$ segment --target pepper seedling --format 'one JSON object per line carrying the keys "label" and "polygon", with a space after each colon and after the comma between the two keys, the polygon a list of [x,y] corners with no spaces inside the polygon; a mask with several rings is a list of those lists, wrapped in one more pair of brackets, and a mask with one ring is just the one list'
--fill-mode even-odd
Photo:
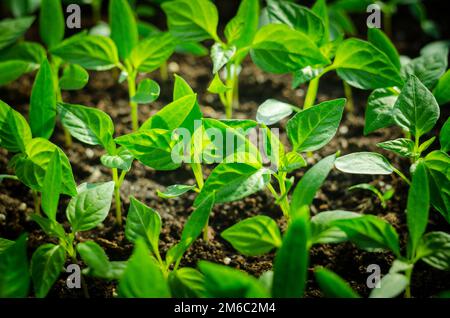
{"label": "pepper seedling", "polygon": [[392,197],[394,195],[395,191],[391,186],[387,186],[385,190],[383,192],[379,190],[379,189],[372,185],[367,183],[360,183],[362,184],[357,184],[352,186],[347,189],[351,191],[359,189],[360,190],[365,190],[370,191],[379,199],[381,204],[384,209],[386,209],[387,205],[387,201],[389,201]]}
{"label": "pepper seedling", "polygon": [[156,34],[139,41],[136,20],[127,0],[111,0],[109,6],[109,20],[111,31],[111,38],[98,35],[89,35],[82,33],[70,37],[51,49],[51,53],[70,63],[77,64],[89,70],[95,70],[100,71],[115,68],[121,69],[120,82],[127,80],[130,106],[132,127],[133,131],[137,131],[139,127],[138,110],[138,103],[152,103],[159,95],[159,87],[157,83],[149,79],[142,80],[136,88],[136,80],[138,73],[149,73],[159,68],[171,55],[174,49],[173,37],[168,33],[162,33]]}

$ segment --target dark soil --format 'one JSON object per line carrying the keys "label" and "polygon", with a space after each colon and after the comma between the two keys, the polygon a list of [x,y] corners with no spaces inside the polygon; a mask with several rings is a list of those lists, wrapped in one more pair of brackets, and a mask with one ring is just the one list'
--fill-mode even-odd
{"label": "dark soil", "polygon": [[[327,210],[345,210],[376,215],[390,222],[399,232],[404,243],[406,239],[406,225],[405,210],[408,187],[396,176],[366,176],[343,174],[334,169],[317,195],[312,206],[312,215]],[[268,215],[277,220],[282,229],[285,225],[280,210],[269,193],[261,192],[239,201],[229,204],[216,205],[210,219],[211,240],[206,244],[200,237],[184,257],[181,265],[195,267],[198,260],[207,260],[232,266],[257,276],[272,268],[274,253],[259,257],[246,257],[237,253],[220,235],[223,230],[245,218],[256,215]],[[128,209],[129,196],[133,196],[159,212],[163,220],[163,228],[160,239],[160,248],[163,254],[174,244],[178,242],[184,222],[191,212],[195,194],[188,194],[177,199],[165,200],[158,197],[155,191],[176,183],[191,184],[195,182],[191,171],[186,166],[171,172],[158,172],[135,162],[123,185],[121,194],[124,212]],[[377,148],[375,143],[400,137],[402,132],[395,128],[385,129],[367,136],[363,135],[365,105],[368,93],[354,89],[355,113],[346,112],[336,136],[328,145],[308,159],[310,166],[325,156],[339,151],[343,154],[359,151],[374,151],[383,153],[406,174],[409,166],[407,162]],[[387,272],[394,258],[391,253],[369,253],[360,250],[350,243],[336,245],[323,245],[312,247],[310,267],[321,265],[331,269],[343,277],[362,295],[367,296],[370,291],[366,286],[367,266],[371,264],[380,264],[383,274]],[[95,107],[108,113],[114,121],[117,136],[130,132],[130,120],[126,85],[117,83],[118,73],[114,71],[92,73],[89,83],[83,91],[63,92],[63,99],[67,102]],[[302,106],[306,87],[295,90],[290,89],[290,77],[266,74],[248,61],[244,64],[240,79],[240,108],[233,113],[236,118],[255,118],[257,106],[270,97]],[[30,191],[17,181],[5,180],[0,186],[0,237],[15,239],[24,231],[29,233],[29,256],[41,244],[50,240],[29,217],[33,210],[33,201]],[[198,58],[176,55],[171,58],[169,65],[169,73],[178,73],[190,84],[198,95],[205,117],[224,118],[224,112],[219,100],[205,90],[211,79],[209,57]],[[70,149],[65,148],[62,129],[58,126],[52,140],[65,151],[70,160],[77,183],[107,181],[111,179],[110,171],[100,164],[101,149],[85,145],[75,141]],[[132,251],[132,244],[125,239],[124,231],[115,224],[113,203],[111,213],[102,226],[89,232],[80,233],[78,241],[93,239],[104,248],[111,260],[127,260]],[[416,266],[412,281],[412,292],[414,297],[430,297],[450,288],[450,273],[438,271],[422,263]],[[24,76],[18,81],[0,89],[0,98],[23,114],[27,114],[33,76]],[[149,76],[159,82],[162,89],[160,99],[150,106],[139,106],[140,122],[142,122],[171,101],[173,82],[173,76],[166,83],[161,80],[159,73],[155,72]],[[386,209],[382,209],[380,202],[368,192],[360,191],[349,192],[347,187],[362,182],[368,182],[382,188],[389,184],[397,190]],[[344,97],[342,83],[334,73],[321,79],[318,101]],[[88,277],[86,280],[91,297],[111,297],[115,295],[116,284]],[[83,297],[82,290],[72,290],[65,288],[65,273],[50,291],[50,297]],[[450,232],[450,226],[438,212],[431,210],[428,231],[439,230]],[[0,148],[0,174],[8,171],[7,164],[12,155]],[[307,297],[319,297],[320,293],[311,273],[307,293]],[[64,213],[68,201],[65,197],[60,203],[59,218],[68,227]],[[448,115],[448,110],[443,109],[438,129]],[[417,44],[412,48],[404,42],[400,42],[398,47],[407,47],[416,53]],[[282,140],[287,141],[284,131],[285,121],[280,124]],[[301,177],[305,169],[295,172],[296,180]]]}

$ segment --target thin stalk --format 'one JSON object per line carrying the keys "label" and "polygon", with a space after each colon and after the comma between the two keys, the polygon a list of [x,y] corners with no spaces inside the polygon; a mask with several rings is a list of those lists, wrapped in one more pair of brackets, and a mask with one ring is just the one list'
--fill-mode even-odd
{"label": "thin stalk", "polygon": [[116,220],[119,226],[122,226],[122,211],[121,207],[120,188],[121,183],[118,174],[118,169],[116,168],[112,168],[112,173],[114,184],[114,191],[116,210]]}
{"label": "thin stalk", "polygon": [[232,116],[233,104],[233,98],[235,86],[234,81],[234,76],[231,75],[231,69],[230,65],[226,64],[227,76],[226,83],[225,85],[231,89],[225,93],[225,102],[224,107],[225,105],[226,118],[231,120]]}
{"label": "thin stalk", "polygon": [[235,68],[233,76],[233,106],[234,108],[238,108],[239,106],[239,75],[237,71],[239,66],[236,62],[235,67]]}
{"label": "thin stalk", "polygon": [[34,203],[35,212],[37,215],[41,215],[41,208],[40,210],[41,200],[39,194],[36,190],[32,190],[33,201]]}
{"label": "thin stalk", "polygon": [[347,100],[346,106],[347,110],[351,113],[354,113],[354,102],[353,98],[352,89],[350,85],[347,82],[343,81],[344,90],[345,96]]}
{"label": "thin stalk", "polygon": [[131,113],[132,129],[136,132],[139,128],[138,111],[138,107],[137,103],[131,101],[132,97],[136,94],[136,73],[134,72],[130,72],[127,78],[128,80],[128,86],[130,105],[131,109]]}
{"label": "thin stalk", "polygon": [[399,176],[410,186],[411,184],[411,182],[402,172],[395,168],[393,168],[393,171]]}
{"label": "thin stalk", "polygon": [[405,274],[408,280],[408,285],[406,286],[405,293],[405,298],[411,298],[411,280],[413,269],[414,268],[411,268],[407,270],[406,269]]}
{"label": "thin stalk", "polygon": [[320,77],[316,77],[310,81],[305,99],[303,109],[307,109],[314,105],[314,103],[316,99],[319,83]]}
{"label": "thin stalk", "polygon": [[[201,164],[197,162],[193,162],[191,165],[192,170],[194,174],[199,190],[201,191],[204,185],[203,173]],[[208,219],[203,230],[203,240],[206,242],[210,241],[209,240],[208,230],[209,228],[209,222]]]}
{"label": "thin stalk", "polygon": [[160,67],[160,74],[161,78],[164,82],[168,80],[169,75],[168,74],[168,70],[167,61],[165,61]]}
{"label": "thin stalk", "polygon": [[282,197],[282,199],[280,202],[280,206],[286,219],[289,220],[290,216],[290,205],[287,196],[286,191],[286,187],[285,183],[286,173],[280,173],[279,180],[278,178],[280,190],[280,197]]}

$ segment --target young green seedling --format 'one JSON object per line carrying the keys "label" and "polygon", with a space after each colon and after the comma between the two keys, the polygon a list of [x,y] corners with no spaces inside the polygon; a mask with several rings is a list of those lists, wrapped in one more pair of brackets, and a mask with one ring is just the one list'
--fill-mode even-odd
{"label": "young green seedling", "polygon": [[[439,105],[431,92],[415,75],[409,75],[408,79],[389,111],[383,110],[384,114],[372,123],[366,118],[366,124],[372,124],[372,128],[387,127],[393,125],[401,127],[406,133],[407,137],[383,142],[376,144],[381,148],[393,152],[399,156],[409,158],[412,164],[410,170],[413,170],[418,161],[423,160],[431,172],[429,180],[432,193],[431,204],[450,222],[448,201],[449,197],[448,191],[450,184],[449,176],[445,172],[450,162],[450,158],[448,154],[448,138],[449,124],[448,118],[441,130],[440,137],[441,150],[435,150],[424,155],[425,151],[432,145],[436,138],[436,135],[422,142],[419,139],[432,130],[438,120],[440,113]],[[410,180],[401,171],[396,168],[381,154],[370,152],[359,152],[340,157],[336,162],[336,169],[347,173],[364,174],[384,174],[388,175],[395,171],[406,183],[411,184]]]}
{"label": "young green seedling", "polygon": [[53,153],[58,152],[60,156],[60,163],[62,172],[64,177],[61,192],[68,195],[72,196],[76,195],[76,187],[70,163],[67,157],[60,148],[49,141],[41,137],[37,137],[33,138],[35,131],[41,131],[47,134],[51,134],[52,129],[46,130],[49,126],[39,126],[40,121],[34,121],[32,126],[35,130],[32,136],[32,130],[23,116],[5,103],[0,100],[0,146],[15,154],[9,162],[9,167],[14,170],[16,178],[32,190],[36,213],[40,214],[40,202],[39,193],[45,191],[45,178]]}
{"label": "young green seedling", "polygon": [[365,190],[370,191],[375,195],[378,197],[383,208],[386,209],[387,205],[387,201],[389,201],[392,197],[394,195],[395,191],[391,186],[387,186],[385,190],[383,192],[378,189],[374,186],[370,184],[366,183],[362,183],[360,184],[354,185],[348,188],[350,191],[358,189],[361,190]]}
{"label": "young green seedling", "polygon": [[101,146],[106,152],[101,158],[102,164],[111,169],[114,185],[114,189],[116,216],[116,221],[120,227],[122,223],[122,207],[120,193],[120,189],[127,173],[131,168],[134,158],[132,154],[122,147],[118,147],[114,141],[114,125],[112,119],[105,113],[101,110],[85,106],[62,103],[58,103],[57,107],[60,120],[69,133],[76,139],[87,144]]}
{"label": "young green seedling", "polygon": [[[47,217],[33,215],[32,219],[37,222],[43,231],[51,237],[58,239],[58,244],[48,243],[41,245],[33,254],[31,261],[31,274],[33,281],[35,295],[40,298],[46,296],[62,271],[68,258],[74,264],[78,264],[77,251],[78,247],[77,239],[79,233],[93,229],[105,220],[109,212],[115,183],[109,182],[98,184],[81,184],[77,189],[77,193],[71,200],[66,209],[66,215],[71,227],[68,233],[56,219],[57,210],[63,179],[63,175],[59,164],[60,156],[58,152],[54,152],[45,178],[47,187],[43,193],[43,210]],[[123,271],[124,263],[108,262],[108,266],[96,272],[96,276],[108,279],[117,279]],[[89,297],[87,287],[83,281],[84,296]],[[86,241],[83,245],[89,245]]]}
{"label": "young green seedling", "polygon": [[120,82],[127,80],[131,114],[132,130],[137,131],[139,127],[138,110],[138,104],[153,102],[159,95],[159,87],[157,83],[148,79],[141,81],[137,88],[136,81],[138,73],[149,73],[159,68],[170,56],[174,49],[173,37],[168,33],[158,33],[139,41],[138,30],[136,20],[127,0],[111,0],[109,6],[109,20],[111,31],[111,38],[98,35],[88,35],[84,33],[75,35],[51,49],[51,53],[70,63],[77,64],[89,70],[95,70],[100,71],[115,68],[121,69]]}
{"label": "young green seedling", "polygon": [[293,73],[294,77],[293,88],[303,83],[310,82],[303,106],[304,110],[314,105],[318,89],[319,81],[322,76],[330,71],[335,70],[340,78],[351,86],[361,89],[373,89],[382,87],[403,85],[403,81],[398,70],[384,53],[368,42],[352,38],[343,41],[343,35],[337,35],[331,32],[325,2],[320,0],[315,4],[312,10],[294,3],[275,0],[269,0],[267,8],[268,19],[269,23],[260,29],[256,35],[252,45],[251,54],[253,62],[265,71],[278,74]]}
{"label": "young green seedling", "polygon": [[125,234],[128,240],[135,243],[135,247],[124,273],[119,282],[118,293],[120,297],[136,297],[140,298],[167,297],[203,297],[204,287],[203,275],[195,269],[186,267],[179,268],[182,257],[201,233],[206,224],[214,204],[214,195],[212,194],[199,204],[186,222],[182,232],[180,241],[169,249],[163,260],[159,251],[159,239],[161,228],[161,219],[159,213],[132,197],[126,223]]}
{"label": "young green seedling", "polygon": [[[259,0],[242,0],[237,13],[227,24],[224,31],[226,42],[222,41],[217,33],[218,25],[218,12],[216,6],[209,0],[177,0],[168,2],[162,4],[162,8],[167,15],[169,30],[180,43],[187,42],[197,42],[211,39],[215,42],[210,53],[213,64],[213,71],[214,79],[208,89],[212,93],[218,94],[221,102],[225,108],[226,118],[231,119],[233,107],[237,107],[239,100],[238,94],[239,82],[239,75],[243,61],[248,54],[250,47],[258,27],[259,13]],[[224,68],[222,76],[225,82],[224,84],[220,78],[220,71]]]}

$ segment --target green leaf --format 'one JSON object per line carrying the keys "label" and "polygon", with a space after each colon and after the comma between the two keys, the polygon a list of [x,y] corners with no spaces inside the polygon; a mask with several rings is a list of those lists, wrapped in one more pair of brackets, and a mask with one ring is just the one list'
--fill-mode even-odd
{"label": "green leaf", "polygon": [[450,270],[450,234],[443,232],[431,232],[424,235],[417,249],[417,258],[421,259],[429,265],[441,270]]}
{"label": "green leaf", "polygon": [[277,74],[289,73],[303,68],[307,66],[319,64],[324,65],[331,63],[320,51],[313,41],[308,38],[308,36],[301,32],[290,28],[289,26],[280,24],[270,24],[261,28],[256,35],[252,46],[251,55],[253,62],[264,71]]}
{"label": "green leaf", "polygon": [[441,129],[439,136],[441,146],[441,150],[444,152],[448,152],[450,149],[450,117],[449,117],[444,124]]}
{"label": "green leaf", "polygon": [[368,174],[372,175],[385,174],[391,174],[394,170],[393,166],[390,163],[385,157],[380,154],[371,152],[357,152],[336,158],[335,167],[339,170],[346,173],[359,174]]}
{"label": "green leaf", "polygon": [[309,66],[307,66],[299,70],[295,71],[294,71],[292,75],[293,77],[292,81],[291,88],[294,89],[298,87],[302,84],[306,83],[317,77],[323,70],[323,68],[319,67],[318,68]]}
{"label": "green leaf", "polygon": [[205,288],[206,290],[205,297],[224,298],[264,298],[269,297],[269,294],[261,283],[255,278],[242,271],[225,266],[212,263],[205,261],[200,261],[198,265],[200,270],[204,274],[205,280]]}
{"label": "green leaf", "polygon": [[289,173],[298,169],[306,166],[307,164],[305,160],[302,156],[302,155],[296,152],[290,152],[283,156],[281,162],[279,169],[279,171]]}
{"label": "green leaf", "polygon": [[59,277],[62,270],[63,270],[66,257],[65,251],[63,247],[59,245],[49,244],[42,244],[33,254],[31,261],[31,274],[33,281],[34,289],[36,297],[41,298],[45,297]]}
{"label": "green leaf", "polygon": [[418,78],[411,74],[401,93],[397,100],[393,110],[395,122],[401,127],[407,130],[417,138],[419,138],[433,128],[437,121],[440,113],[439,106],[431,92],[422,84]]}
{"label": "green leaf", "polygon": [[324,26],[324,32],[323,41],[325,42],[330,40],[330,33],[329,31],[330,29],[329,14],[326,2],[326,0],[316,0],[314,4],[311,9],[313,13],[315,13],[321,20]]}
{"label": "green leaf", "polygon": [[167,61],[172,54],[175,48],[174,44],[175,42],[174,38],[167,32],[163,32],[144,39],[138,43],[131,53],[130,59],[133,66],[141,72],[148,73],[157,69],[166,61]]}
{"label": "green leaf", "polygon": [[195,205],[202,201],[205,197],[214,192],[216,193],[216,203],[222,203],[236,201],[248,196],[263,189],[269,180],[270,178],[270,172],[259,164],[232,162],[231,163],[223,162],[213,169],[206,181],[204,186],[195,201]]}
{"label": "green leaf", "polygon": [[360,298],[360,296],[352,289],[348,283],[335,273],[325,268],[321,267],[317,267],[314,271],[315,277],[319,285],[321,290],[326,297],[333,298]]}
{"label": "green leaf", "polygon": [[350,85],[362,89],[372,89],[396,86],[402,86],[403,82],[400,76],[399,72],[386,55],[370,43],[357,39],[347,39],[338,47],[333,65],[337,70],[338,75]]}
{"label": "green leaf", "polygon": [[47,235],[60,239],[64,239],[66,238],[66,234],[64,229],[63,226],[56,221],[52,220],[48,218],[42,217],[36,214],[32,214],[31,219],[36,222]]}
{"label": "green leaf", "polygon": [[322,244],[339,243],[347,241],[349,238],[347,234],[339,228],[333,225],[333,221],[344,219],[361,217],[362,215],[358,213],[346,211],[338,210],[330,211],[321,212],[311,218],[311,240],[312,244]]}
{"label": "green leaf", "polygon": [[412,60],[402,68],[401,73],[405,80],[406,80],[412,75],[416,76],[427,88],[431,90],[435,86],[439,79],[443,76],[447,69],[448,63],[447,59],[448,55],[448,49],[444,49],[442,50],[438,50],[432,53],[425,54],[419,57]]}
{"label": "green leaf", "polygon": [[450,101],[450,70],[447,70],[447,71],[439,80],[436,86],[433,91],[433,94],[440,106],[447,103]]}
{"label": "green leaf", "polygon": [[386,55],[394,66],[395,66],[399,71],[401,67],[399,55],[397,50],[389,38],[382,30],[375,28],[368,28],[368,41],[381,51],[386,54]]}
{"label": "green leaf", "polygon": [[139,129],[144,132],[151,129],[159,129],[174,130],[178,128],[187,128],[191,134],[193,134],[196,120],[199,120],[203,117],[199,106],[197,102],[197,97],[195,94],[191,94],[175,100],[175,101],[169,104],[145,121]]}
{"label": "green leaf", "polygon": [[398,94],[393,92],[388,89],[381,88],[373,91],[369,96],[366,108],[365,117],[364,134],[366,135],[369,133],[382,128],[393,126],[395,123],[393,113],[393,109],[396,102],[398,98]]}
{"label": "green leaf", "polygon": [[292,105],[273,99],[268,99],[258,107],[256,118],[256,122],[264,124],[268,126],[272,125],[291,115],[296,107]]}
{"label": "green leaf", "polygon": [[42,208],[45,213],[50,220],[56,221],[56,216],[59,200],[62,183],[62,168],[60,156],[59,151],[54,151],[51,159],[48,165],[44,180],[42,191],[42,195],[41,202]]}
{"label": "green leaf", "polygon": [[24,18],[12,19],[3,19],[0,23],[0,50],[7,47],[15,42],[22,37],[32,24],[36,18],[32,17],[22,17]]}
{"label": "green leaf", "polygon": [[106,70],[116,67],[119,63],[119,61],[117,49],[113,41],[108,37],[92,35],[86,35],[82,33],[73,36],[65,40],[51,50],[51,53],[61,58],[65,61],[74,64],[78,64],[82,67],[89,70],[95,70],[99,71]]}
{"label": "green leaf", "polygon": [[119,282],[118,291],[119,297],[126,298],[166,298],[170,297],[170,292],[168,284],[159,266],[156,262],[150,255],[148,248],[143,240],[137,240],[132,255]]}
{"label": "green leaf", "polygon": [[109,3],[109,22],[111,30],[111,38],[117,46],[118,53],[121,60],[128,58],[131,52],[138,42],[138,31],[134,14],[127,0],[111,0]]}
{"label": "green leaf", "polygon": [[175,52],[183,54],[188,54],[199,57],[206,56],[208,55],[209,51],[207,48],[200,43],[194,42],[181,42],[183,43],[178,43],[175,48]]}
{"label": "green leaf", "polygon": [[181,160],[177,161],[180,154],[173,151],[176,141],[172,137],[173,135],[171,131],[159,129],[151,129],[144,131],[121,136],[115,139],[115,141],[129,151],[133,156],[135,158],[143,164],[157,170],[174,170],[181,166]]}
{"label": "green leaf", "polygon": [[176,184],[174,185],[169,186],[163,191],[157,190],[157,192],[158,196],[162,198],[169,199],[178,197],[187,192],[191,190],[193,190],[197,187],[194,185],[190,185]]}
{"label": "green leaf", "polygon": [[309,39],[318,44],[325,40],[325,25],[321,18],[318,16],[311,10],[306,7],[298,5],[292,2],[277,0],[269,0],[267,8],[270,23],[278,23],[285,24],[307,35]]}
{"label": "green leaf", "polygon": [[189,267],[185,267],[172,272],[169,275],[169,282],[174,299],[175,298],[194,298],[203,297],[206,291],[204,285],[204,275],[197,270]]}
{"label": "green leaf", "polygon": [[22,41],[1,51],[0,61],[10,61],[15,60],[16,62],[20,61],[24,62],[28,62],[31,70],[38,68],[42,63],[47,56],[46,50],[44,48],[41,44],[33,42]]}
{"label": "green leaf", "polygon": [[188,95],[194,95],[194,92],[187,82],[180,76],[176,74],[174,74],[175,80],[173,94],[173,101],[175,101],[184,97]]}
{"label": "green leaf", "polygon": [[330,101],[324,102],[309,108],[298,113],[287,122],[287,133],[295,151],[301,152],[318,150],[327,144],[333,137],[337,131],[341,120],[346,100],[344,99],[338,99]]}
{"label": "green leaf", "polygon": [[150,79],[143,79],[139,84],[136,94],[131,99],[131,101],[140,104],[148,104],[153,102],[158,99],[158,98],[160,94],[160,88],[157,82],[154,81]]}
{"label": "green leaf", "polygon": [[336,155],[334,154],[323,159],[316,164],[306,172],[302,178],[298,183],[293,193],[292,197],[291,210],[294,211],[299,211],[302,207],[311,205],[316,194],[319,189],[322,185],[331,170],[332,169],[336,159]]}
{"label": "green leaf", "polygon": [[88,267],[86,271],[89,275],[100,278],[108,280],[117,280],[121,278],[126,266],[126,262],[110,262],[108,257],[105,252],[98,244],[93,241],[85,241],[77,244],[76,248],[81,257],[83,261]]}
{"label": "green leaf", "polygon": [[228,228],[220,234],[226,240],[239,252],[248,256],[256,256],[265,254],[269,252],[273,249],[281,246],[281,235],[277,223],[271,218],[263,215],[248,218]]}
{"label": "green leaf", "polygon": [[247,46],[251,44],[258,28],[260,5],[258,0],[244,0],[240,2],[240,4],[236,16],[229,21],[225,28],[225,36],[229,44],[234,45],[238,48],[242,48]]}
{"label": "green leaf", "polygon": [[448,167],[450,164],[450,159],[449,155],[441,151],[434,151],[425,156],[425,163],[428,169],[430,186],[430,197],[431,203],[435,209],[439,211],[450,224],[450,178],[448,172]]}
{"label": "green leaf", "polygon": [[24,298],[28,296],[29,284],[30,277],[28,268],[27,247],[27,234],[23,234],[14,242],[9,241],[5,244],[7,240],[1,239],[0,244],[0,270],[2,274],[0,276],[0,297],[5,298]]}
{"label": "green leaf", "polygon": [[208,92],[216,94],[222,94],[230,90],[231,90],[231,88],[226,86],[222,81],[220,78],[219,73],[216,73],[212,81],[208,87]]}
{"label": "green leaf", "polygon": [[176,1],[165,2],[161,6],[167,17],[167,22],[170,32],[181,41],[188,42],[199,42],[210,38],[215,40],[219,39],[216,32],[218,24],[218,12],[216,7],[210,0],[174,0]]}
{"label": "green leaf", "polygon": [[372,250],[388,248],[398,257],[400,254],[399,240],[398,235],[394,228],[387,222],[373,215],[363,215],[365,216],[343,219],[334,221],[331,225],[336,226],[346,233],[350,240],[361,248]]}
{"label": "green leaf", "polygon": [[104,221],[108,214],[110,209],[114,187],[114,182],[110,181],[110,182],[95,184],[83,184],[78,187],[78,195],[71,199],[66,210],[66,215],[72,227],[72,232],[86,231],[94,228],[99,224]]}
{"label": "green leaf", "polygon": [[76,186],[70,163],[67,157],[61,149],[49,141],[42,138],[35,138],[27,143],[25,151],[18,159],[15,165],[15,171],[18,178],[26,185],[32,189],[37,191],[41,191],[44,184],[45,175],[49,164],[55,151],[58,151],[61,160],[62,176],[62,184],[61,193],[72,196],[76,195]]}
{"label": "green leaf", "polygon": [[402,293],[409,284],[409,280],[405,275],[396,273],[387,273],[380,281],[380,288],[374,288],[370,294],[369,298],[392,298],[396,297]]}
{"label": "green leaf", "polygon": [[403,157],[412,158],[414,155],[415,146],[413,141],[411,139],[403,138],[398,138],[398,139],[386,141],[385,142],[377,143],[377,146],[383,149],[391,151]]}
{"label": "green leaf", "polygon": [[309,215],[305,214],[293,219],[289,226],[283,239],[282,246],[277,252],[274,262],[274,272],[272,294],[273,298],[299,298],[303,296],[306,284],[308,271],[309,255],[308,241],[310,236],[309,219]]}
{"label": "green leaf", "polygon": [[41,0],[40,12],[39,19],[39,31],[40,37],[45,44],[49,48],[53,48],[62,41],[64,37],[65,27],[65,20],[63,11],[61,1],[55,0]]}
{"label": "green leaf", "polygon": [[130,205],[126,222],[125,233],[127,239],[134,243],[141,237],[149,246],[155,255],[159,253],[159,237],[161,229],[161,217],[157,212],[139,201],[133,197],[130,197]]}
{"label": "green leaf", "polygon": [[134,158],[131,152],[125,148],[121,147],[117,151],[115,155],[111,155],[107,154],[102,155],[100,159],[102,164],[107,167],[110,168],[114,168],[126,171],[130,171]]}
{"label": "green leaf", "polygon": [[81,89],[88,83],[89,79],[89,74],[84,68],[79,65],[75,64],[70,64],[64,68],[62,77],[59,80],[59,85],[62,90],[77,90]]}
{"label": "green leaf", "polygon": [[28,73],[35,70],[37,68],[35,64],[27,61],[19,60],[9,60],[11,61],[0,62],[0,86],[8,84],[14,81],[20,77],[24,74]]}
{"label": "green leaf", "polygon": [[215,74],[232,59],[236,51],[236,47],[234,46],[227,46],[220,43],[216,43],[212,46],[210,55],[213,62],[213,74]]}
{"label": "green leaf", "polygon": [[0,146],[6,149],[11,152],[24,152],[26,145],[30,142],[32,137],[30,128],[24,117],[18,112],[13,109],[8,105],[0,100]]}
{"label": "green leaf", "polygon": [[412,182],[408,192],[407,207],[407,222],[409,234],[409,241],[408,250],[411,256],[414,256],[417,247],[426,229],[428,222],[430,199],[427,171],[424,163],[420,161],[417,165],[412,178]]}
{"label": "green leaf", "polygon": [[107,114],[100,110],[92,107],[88,107],[80,105],[76,105],[64,103],[58,103],[57,106],[60,120],[73,137],[89,145],[100,145],[107,150],[110,154],[114,153],[116,147],[113,139],[114,129],[114,125],[111,118]]}
{"label": "green leaf", "polygon": [[52,71],[51,67],[48,61],[44,60],[38,72],[32,89],[30,101],[30,128],[34,137],[41,137],[47,139],[49,139],[53,132],[56,121],[56,92],[54,87]]}

